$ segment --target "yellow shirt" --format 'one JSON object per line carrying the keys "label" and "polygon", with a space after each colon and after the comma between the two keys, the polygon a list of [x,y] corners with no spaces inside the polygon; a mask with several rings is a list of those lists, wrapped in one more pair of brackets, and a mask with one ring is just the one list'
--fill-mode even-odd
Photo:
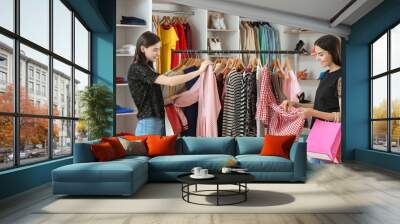
{"label": "yellow shirt", "polygon": [[[156,25],[156,29],[157,35],[161,40],[161,24],[157,23]],[[159,57],[156,64],[157,64],[157,68],[156,68],[158,73],[161,73],[161,57]]]}
{"label": "yellow shirt", "polygon": [[171,25],[169,29],[164,29],[161,24],[160,32],[162,45],[160,59],[161,57],[161,72],[159,73],[163,74],[171,69],[171,49],[176,49],[176,43],[179,39],[174,28]]}

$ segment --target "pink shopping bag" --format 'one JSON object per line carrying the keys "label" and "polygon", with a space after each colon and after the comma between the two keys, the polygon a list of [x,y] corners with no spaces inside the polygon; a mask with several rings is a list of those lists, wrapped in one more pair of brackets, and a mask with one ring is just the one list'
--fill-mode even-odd
{"label": "pink shopping bag", "polygon": [[314,124],[308,136],[307,141],[307,155],[313,158],[329,161],[335,163],[340,163],[341,159],[341,152],[340,148],[341,136],[341,123],[336,122],[332,122],[322,121],[317,119]]}

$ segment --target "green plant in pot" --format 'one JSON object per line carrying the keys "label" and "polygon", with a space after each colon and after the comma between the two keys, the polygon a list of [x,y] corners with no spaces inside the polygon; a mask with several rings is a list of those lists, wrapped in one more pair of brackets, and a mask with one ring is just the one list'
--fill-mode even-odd
{"label": "green plant in pot", "polygon": [[87,87],[82,91],[80,93],[80,101],[79,105],[82,111],[81,115],[81,119],[83,119],[87,127],[89,141],[103,137],[109,136],[110,134],[107,130],[112,126],[113,104],[113,93],[104,85],[100,84],[96,84],[89,87]]}

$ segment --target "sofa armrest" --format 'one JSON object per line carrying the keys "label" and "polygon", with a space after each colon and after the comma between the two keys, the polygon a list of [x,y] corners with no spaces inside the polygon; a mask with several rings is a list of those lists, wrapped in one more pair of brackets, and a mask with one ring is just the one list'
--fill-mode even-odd
{"label": "sofa armrest", "polygon": [[295,181],[305,181],[306,179],[307,165],[306,143],[304,142],[294,142],[291,148],[290,155],[290,159],[293,163],[294,170],[293,171],[293,177]]}
{"label": "sofa armrest", "polygon": [[78,143],[75,143],[74,146],[73,159],[73,163],[78,163],[95,162],[96,160],[91,150],[91,145],[99,143],[101,141],[96,140],[94,141]]}

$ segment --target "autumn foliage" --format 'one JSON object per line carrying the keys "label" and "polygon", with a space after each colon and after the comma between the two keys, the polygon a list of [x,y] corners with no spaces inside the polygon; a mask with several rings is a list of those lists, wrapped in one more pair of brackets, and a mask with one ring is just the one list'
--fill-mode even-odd
{"label": "autumn foliage", "polygon": [[[44,145],[48,139],[48,133],[49,127],[47,118],[43,118],[21,117],[20,122],[20,148],[24,149],[26,145],[35,145],[40,144]],[[25,88],[21,86],[20,91],[20,108],[21,114],[48,115],[48,103],[43,103],[39,105],[35,105],[29,98],[28,94]],[[0,116],[0,147],[5,148],[13,148],[13,116]],[[14,103],[13,86],[9,85],[7,88],[5,93],[0,93],[0,111],[5,112],[13,112]],[[53,138],[58,138],[59,132],[59,128],[57,125],[53,125]],[[59,112],[55,107],[54,113],[59,115]]]}

